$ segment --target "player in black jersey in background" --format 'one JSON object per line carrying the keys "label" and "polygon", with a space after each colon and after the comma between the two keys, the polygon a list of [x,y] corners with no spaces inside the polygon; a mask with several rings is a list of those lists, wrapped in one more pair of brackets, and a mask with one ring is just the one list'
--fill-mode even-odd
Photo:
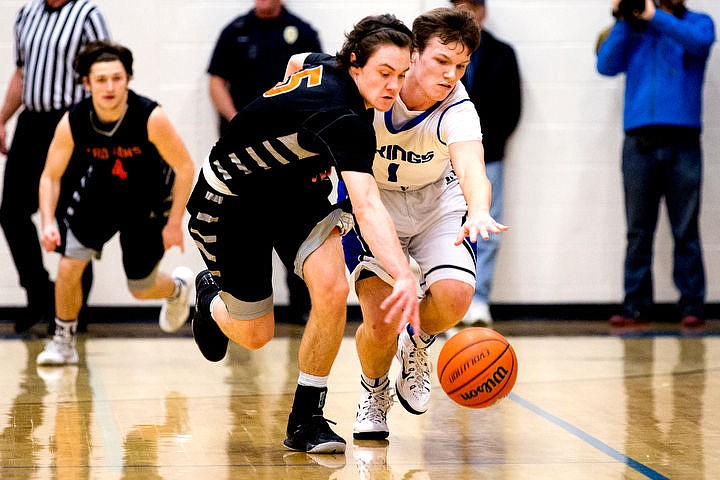
{"label": "player in black jersey in background", "polygon": [[[194,165],[185,146],[164,112],[156,103],[129,90],[128,83],[132,75],[132,53],[124,47],[100,41],[90,43],[77,57],[75,69],[91,96],[77,104],[63,116],[56,130],[40,181],[39,198],[42,227],[41,243],[47,251],[59,251],[62,255],[55,284],[56,328],[54,337],[37,359],[39,364],[60,365],[78,363],[75,339],[78,312],[82,303],[81,275],[89,261],[99,257],[105,243],[119,230],[124,267],[131,295],[139,299],[166,299],[160,314],[160,327],[166,331],[175,331],[183,325],[189,315],[189,295],[193,273],[186,267],[177,267],[171,276],[156,270],[165,251],[173,246],[183,248],[182,218],[194,177]],[[63,174],[69,166],[82,174],[73,184],[63,183],[61,188],[70,188],[66,209],[56,213]]]}
{"label": "player in black jersey in background", "polygon": [[345,452],[345,441],[333,432],[323,414],[327,380],[344,333],[349,286],[347,281],[340,238],[353,221],[346,205],[331,205],[328,198],[332,186],[327,174],[333,167],[345,182],[356,218],[366,235],[366,240],[396,282],[384,305],[390,319],[402,310],[404,322],[419,327],[416,281],[400,245],[391,219],[383,206],[371,170],[376,144],[372,125],[373,109],[388,111],[397,96],[410,63],[411,31],[391,14],[363,18],[348,35],[338,55],[311,54],[302,69],[246,106],[231,122],[225,135],[215,144],[203,168],[187,207],[191,215],[189,227],[208,268],[196,277],[197,298],[193,329],[196,343],[207,360],[220,361],[225,356],[229,339],[252,351],[265,345],[274,335],[272,284],[272,249],[304,279],[309,289],[312,305],[299,350],[299,377],[284,444],[289,449],[317,453]]}

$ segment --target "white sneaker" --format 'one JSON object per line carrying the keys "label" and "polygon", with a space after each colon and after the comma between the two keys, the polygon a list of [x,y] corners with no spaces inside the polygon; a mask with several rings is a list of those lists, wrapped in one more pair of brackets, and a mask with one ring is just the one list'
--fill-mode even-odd
{"label": "white sneaker", "polygon": [[373,388],[369,386],[361,380],[362,391],[355,420],[353,426],[353,438],[360,440],[379,440],[387,438],[389,434],[389,430],[387,424],[387,413],[393,403],[392,393],[389,378],[382,386]]}
{"label": "white sneaker", "polygon": [[190,309],[189,302],[192,283],[195,274],[187,267],[181,266],[174,269],[172,273],[172,277],[179,286],[180,291],[176,297],[166,299],[161,309],[159,319],[159,325],[162,330],[169,333],[179,330],[185,323],[189,317]]}
{"label": "white sneaker", "polygon": [[492,325],[493,321],[490,311],[488,303],[478,301],[473,299],[469,308],[461,322],[465,326],[484,326],[488,327]]}
{"label": "white sneaker", "polygon": [[403,407],[411,413],[418,415],[427,411],[430,398],[432,365],[428,358],[427,348],[434,341],[434,337],[428,344],[423,343],[419,338],[410,336],[407,328],[398,336],[398,349],[395,357],[401,362],[402,368],[396,380],[395,387],[398,398]]}
{"label": "white sneaker", "polygon": [[52,341],[47,344],[42,352],[38,356],[36,360],[38,365],[53,365],[57,366],[66,365],[73,365],[78,363],[79,359],[78,353],[76,349],[76,334],[69,328],[56,327],[56,332],[53,337]]}

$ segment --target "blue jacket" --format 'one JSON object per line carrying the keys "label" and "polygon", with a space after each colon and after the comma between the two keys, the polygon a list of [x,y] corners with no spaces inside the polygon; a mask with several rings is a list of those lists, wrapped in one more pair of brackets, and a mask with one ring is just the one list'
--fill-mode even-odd
{"label": "blue jacket", "polygon": [[666,125],[702,128],[702,90],[706,66],[711,46],[715,40],[714,21],[706,14],[688,11],[681,19],[659,9],[643,31],[633,31],[627,21],[619,20],[612,29],[608,37],[599,49],[597,59],[597,70],[601,75],[614,76],[622,72],[626,72],[626,83],[624,109],[624,127],[626,131],[645,126]]}

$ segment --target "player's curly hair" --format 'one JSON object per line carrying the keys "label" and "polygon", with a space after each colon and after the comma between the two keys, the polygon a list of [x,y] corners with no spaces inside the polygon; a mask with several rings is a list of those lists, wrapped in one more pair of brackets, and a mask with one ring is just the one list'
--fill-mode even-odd
{"label": "player's curly hair", "polygon": [[418,16],[414,21],[412,30],[416,49],[422,53],[430,40],[434,37],[438,37],[443,44],[460,43],[472,53],[478,48],[480,40],[480,30],[471,13],[462,8],[440,7],[428,11]]}
{"label": "player's curly hair", "polygon": [[133,56],[131,51],[127,48],[121,45],[105,41],[94,41],[88,43],[83,50],[80,51],[74,61],[73,68],[80,79],[89,75],[90,69],[95,63],[119,60],[130,78],[133,74]]}
{"label": "player's curly hair", "polygon": [[[346,39],[341,49],[336,55],[337,64],[339,68],[347,69],[352,66],[361,67],[365,65],[372,54],[382,45],[392,44],[402,48],[412,49],[412,32],[404,23],[391,14],[384,14],[380,15],[368,16],[358,22],[350,32],[345,35]],[[350,58],[352,53],[356,54],[354,60]]]}

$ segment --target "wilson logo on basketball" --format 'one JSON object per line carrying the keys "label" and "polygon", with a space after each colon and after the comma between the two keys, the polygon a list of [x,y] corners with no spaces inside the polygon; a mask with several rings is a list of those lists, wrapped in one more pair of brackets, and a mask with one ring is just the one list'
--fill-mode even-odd
{"label": "wilson logo on basketball", "polygon": [[452,384],[459,378],[461,377],[464,372],[490,355],[490,349],[485,349],[480,352],[476,355],[467,361],[462,365],[454,370],[448,377],[448,382]]}
{"label": "wilson logo on basketball", "polygon": [[503,380],[507,377],[508,371],[503,366],[499,366],[495,371],[492,376],[472,390],[462,393],[461,396],[463,400],[469,400],[481,393],[491,393],[495,387],[501,384]]}

